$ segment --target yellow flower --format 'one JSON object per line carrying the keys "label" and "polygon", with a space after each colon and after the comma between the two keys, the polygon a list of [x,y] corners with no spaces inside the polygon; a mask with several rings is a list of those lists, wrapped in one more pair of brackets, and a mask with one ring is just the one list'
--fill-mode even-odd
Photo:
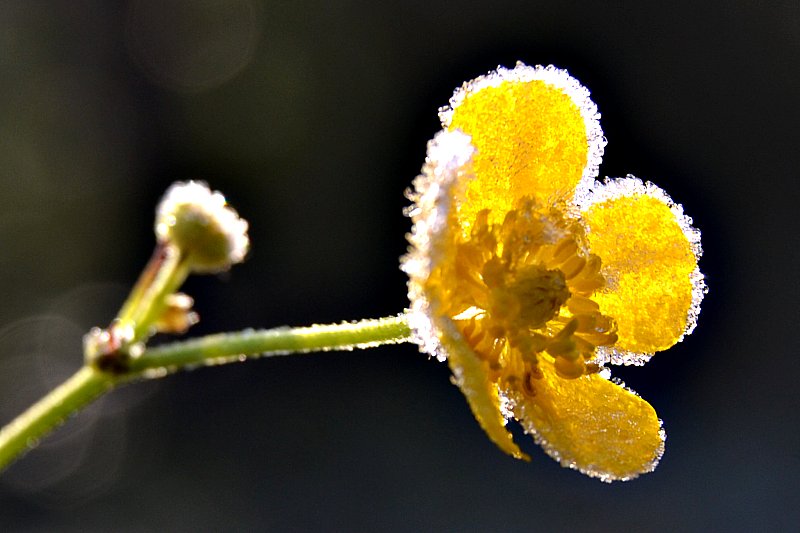
{"label": "yellow flower", "polygon": [[407,211],[414,224],[403,268],[409,275],[410,323],[422,350],[448,363],[475,416],[492,441],[514,457],[526,459],[504,426],[513,417],[559,463],[605,481],[629,479],[654,469],[663,451],[665,435],[653,408],[633,392],[610,379],[606,364],[644,364],[654,352],[669,348],[693,330],[706,287],[697,265],[701,253],[700,235],[684,212],[660,188],[632,177],[600,182],[595,180],[605,144],[596,107],[589,98],[589,92],[563,70],[519,64],[512,70],[502,68],[463,85],[440,113],[444,129],[429,143],[426,163],[409,196],[415,204]]}

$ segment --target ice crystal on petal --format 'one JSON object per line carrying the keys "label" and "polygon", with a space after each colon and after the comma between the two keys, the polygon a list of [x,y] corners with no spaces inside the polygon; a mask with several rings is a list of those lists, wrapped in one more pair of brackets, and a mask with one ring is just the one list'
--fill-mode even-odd
{"label": "ice crystal on petal", "polygon": [[405,212],[416,221],[408,238],[411,245],[408,252],[401,260],[401,269],[410,276],[409,289],[410,310],[408,320],[416,342],[422,351],[444,361],[446,357],[431,321],[430,303],[422,286],[412,280],[428,279],[432,263],[438,260],[441,254],[432,238],[442,233],[453,205],[452,188],[462,186],[469,177],[465,171],[474,153],[469,137],[459,132],[441,131],[428,144],[428,154],[422,173],[413,182],[413,190],[408,191],[407,197],[415,204]]}
{"label": "ice crystal on petal", "polygon": [[470,94],[492,87],[498,87],[504,83],[523,83],[539,81],[564,92],[578,109],[585,127],[588,152],[582,178],[576,186],[576,194],[585,195],[593,184],[598,173],[607,141],[603,134],[599,121],[601,117],[596,105],[591,99],[589,90],[567,72],[552,65],[542,66],[543,65],[529,66],[519,61],[512,70],[499,65],[496,70],[465,83],[452,95],[448,106],[439,108],[439,116],[443,126],[449,128],[453,120],[454,110],[458,108]]}
{"label": "ice crystal on petal", "polygon": [[[671,220],[662,216],[658,226],[654,226],[647,235],[642,235],[642,242],[650,241],[655,242],[667,238],[664,234],[670,224],[683,234],[685,251],[683,262],[691,269],[686,275],[690,300],[685,311],[686,319],[681,329],[669,343],[673,344],[679,342],[694,330],[700,311],[700,306],[707,289],[704,278],[697,265],[702,253],[700,231],[692,226],[692,219],[685,214],[681,205],[674,202],[667,193],[651,182],[644,182],[633,176],[629,175],[624,178],[596,181],[587,194],[576,195],[576,202],[582,214],[586,216],[587,231],[590,243],[593,239],[592,208],[606,209],[627,200],[643,204],[649,198],[664,206],[662,210],[671,213]],[[630,350],[616,346],[599,348],[596,361],[601,364],[607,362],[614,364],[641,365],[647,362],[655,350],[664,348],[654,346],[648,350]],[[617,290],[620,274],[614,264],[607,264],[604,271],[610,289]],[[624,263],[616,262],[624,267],[631,261],[639,261],[639,269],[658,262],[654,258],[648,261],[644,256],[640,258],[624,258]],[[645,254],[647,246],[642,246],[636,251],[627,252],[634,254]],[[623,216],[612,221],[617,227],[624,224]],[[680,260],[676,259],[669,265],[673,272]],[[673,253],[674,247],[664,250],[663,255]],[[649,285],[658,284],[655,278]],[[599,231],[607,231],[604,227]],[[645,208],[635,208],[640,211]],[[638,296],[643,297],[640,291]]]}

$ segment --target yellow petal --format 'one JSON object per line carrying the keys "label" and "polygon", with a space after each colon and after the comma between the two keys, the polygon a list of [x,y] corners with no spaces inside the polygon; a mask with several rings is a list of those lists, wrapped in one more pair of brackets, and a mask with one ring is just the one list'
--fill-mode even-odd
{"label": "yellow petal", "polygon": [[588,183],[596,176],[605,143],[599,124],[596,107],[589,98],[589,92],[565,71],[551,67],[529,67],[519,63],[516,68],[509,70],[503,68],[467,83],[455,93],[448,108],[442,108],[441,115],[443,125],[450,130],[458,129],[471,136],[478,153],[474,160],[476,179],[468,185],[465,201],[461,204],[459,217],[467,232],[477,212],[487,208],[492,209],[490,223],[500,222],[505,213],[512,209],[515,200],[525,195],[534,196],[543,203],[570,199],[581,182]]}
{"label": "yellow petal", "polygon": [[618,341],[614,348],[619,351],[650,353],[669,348],[693,330],[705,290],[705,284],[696,264],[701,253],[699,231],[691,227],[691,220],[683,214],[681,206],[674,204],[662,190],[651,184],[629,177],[621,180],[610,181],[596,189],[595,196],[583,215],[589,231],[587,236],[591,251],[601,257],[608,287],[592,297],[600,306],[603,313],[614,318],[618,326]]}
{"label": "yellow petal", "polygon": [[461,390],[467,399],[474,416],[488,436],[500,449],[518,459],[530,460],[528,456],[522,452],[513,441],[512,435],[505,428],[506,420],[501,413],[499,396],[496,384],[488,379],[488,364],[483,361],[472,351],[467,343],[460,339],[458,333],[454,331],[451,335],[442,335],[441,342],[448,354],[448,363],[453,373],[453,381]]}
{"label": "yellow petal", "polygon": [[654,469],[663,452],[665,437],[654,409],[636,394],[607,380],[599,374],[593,374],[570,380],[557,377],[552,364],[539,364],[545,376],[532,382],[536,393],[533,397],[511,390],[505,392],[515,405],[513,409],[514,415],[528,432],[541,444],[547,453],[563,465],[605,481],[630,479]]}
{"label": "yellow petal", "polygon": [[409,276],[409,297],[411,304],[408,320],[420,349],[442,360],[447,360],[454,376],[454,380],[466,397],[474,415],[491,440],[505,452],[517,458],[527,458],[513,442],[511,434],[506,430],[496,385],[489,380],[487,365],[476,356],[462,337],[446,310],[453,297],[453,287],[448,282],[454,274],[456,246],[461,230],[455,218],[455,198],[463,194],[463,189],[474,176],[473,165],[474,149],[467,136],[457,132],[442,131],[428,144],[428,154],[422,174],[414,181],[415,191],[410,196],[416,205],[408,212],[415,224],[409,237],[412,247],[402,261],[402,268]]}

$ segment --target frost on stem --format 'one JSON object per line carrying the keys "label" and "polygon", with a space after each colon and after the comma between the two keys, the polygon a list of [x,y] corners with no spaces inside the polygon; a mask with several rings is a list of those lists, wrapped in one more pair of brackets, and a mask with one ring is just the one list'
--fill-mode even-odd
{"label": "frost on stem", "polygon": [[214,273],[228,270],[232,265],[243,261],[249,247],[249,239],[247,235],[248,224],[228,205],[224,196],[218,191],[212,192],[205,183],[193,181],[175,183],[166,192],[157,209],[155,225],[155,233],[160,244],[173,244],[190,259],[192,271],[200,273]]}

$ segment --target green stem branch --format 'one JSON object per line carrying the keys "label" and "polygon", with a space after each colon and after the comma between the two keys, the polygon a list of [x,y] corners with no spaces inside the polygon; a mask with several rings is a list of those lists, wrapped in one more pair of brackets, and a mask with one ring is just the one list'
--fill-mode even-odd
{"label": "green stem branch", "polygon": [[236,362],[254,356],[271,356],[324,351],[359,349],[409,341],[411,333],[405,314],[399,316],[348,323],[294,328],[285,327],[268,330],[247,330],[240,332],[216,334],[191,340],[175,342],[148,349],[139,357],[131,360],[128,368],[120,373],[102,371],[91,365],[86,365],[69,379],[0,430],[0,472],[25,452],[35,446],[42,437],[103,394],[120,384],[143,379],[162,377],[171,372],[203,366]]}
{"label": "green stem branch", "polygon": [[133,337],[132,342],[139,342],[147,339],[152,333],[151,329],[164,311],[167,299],[169,295],[176,293],[190,273],[190,259],[177,248],[162,243],[157,246],[155,251],[118,315],[118,319],[121,326],[130,326],[133,330]]}
{"label": "green stem branch", "polygon": [[411,333],[405,315],[378,319],[370,319],[357,322],[294,328],[287,327],[265,330],[246,330],[239,332],[218,334],[182,341],[147,349],[141,356],[131,361],[130,370],[133,378],[150,370],[174,370],[235,362],[251,356],[271,356],[324,351],[361,349],[408,341]]}
{"label": "green stem branch", "polygon": [[85,407],[114,386],[114,380],[108,375],[88,366],[84,366],[70,378],[53,390],[0,430],[0,471],[24,453],[37,445],[40,438],[65,421],[69,416]]}

